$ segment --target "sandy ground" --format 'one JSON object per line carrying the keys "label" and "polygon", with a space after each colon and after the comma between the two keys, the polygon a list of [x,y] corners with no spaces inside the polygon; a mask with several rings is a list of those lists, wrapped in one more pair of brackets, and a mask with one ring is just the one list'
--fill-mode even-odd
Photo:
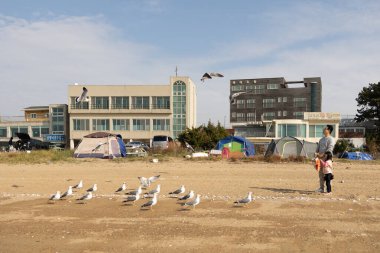
{"label": "sandy ground", "polygon": [[[256,162],[198,161],[187,161],[180,158],[155,164],[141,161],[118,163],[104,160],[82,161],[78,163],[67,163],[32,165],[0,165],[0,252],[191,252],[380,252],[380,165],[364,163],[335,163],[335,179],[333,183],[333,195],[328,196],[312,192],[318,187],[317,173],[307,164],[272,164]],[[153,210],[143,211],[138,207],[147,200],[139,200],[136,206],[122,204],[123,194],[118,195],[113,193],[125,180],[129,189],[138,187],[137,175],[149,176],[160,174],[161,193],[158,204]],[[84,179],[85,189],[97,182],[99,188],[94,199],[85,204],[76,203],[75,198],[85,191],[78,191],[75,197],[51,204],[47,204],[47,198],[57,190],[65,191],[68,185],[77,183],[80,179]],[[194,210],[183,210],[176,200],[168,196],[168,192],[177,188],[180,184],[184,184],[188,190],[192,189],[202,195],[202,203]],[[256,200],[247,207],[233,207],[233,200],[245,195],[249,191],[253,191]]]}

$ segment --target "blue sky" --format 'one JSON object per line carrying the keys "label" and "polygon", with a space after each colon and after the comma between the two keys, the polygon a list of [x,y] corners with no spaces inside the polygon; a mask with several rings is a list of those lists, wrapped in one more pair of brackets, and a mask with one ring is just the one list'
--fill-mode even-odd
{"label": "blue sky", "polygon": [[[354,115],[356,108],[355,98],[363,85],[379,81],[380,53],[380,1],[254,1],[244,0],[226,1],[188,0],[178,1],[170,0],[110,1],[100,0],[76,1],[2,0],[0,6],[0,85],[0,115],[21,115],[20,108],[32,105],[41,105],[49,103],[67,103],[67,85],[77,82],[84,84],[122,84],[167,83],[178,64],[179,75],[190,76],[198,85],[198,125],[208,120],[221,121],[229,114],[228,93],[229,80],[237,78],[284,77],[290,80],[298,80],[310,76],[321,76],[323,84],[323,111]],[[224,79],[211,80],[204,85],[198,80],[205,71],[217,71],[226,74]]]}

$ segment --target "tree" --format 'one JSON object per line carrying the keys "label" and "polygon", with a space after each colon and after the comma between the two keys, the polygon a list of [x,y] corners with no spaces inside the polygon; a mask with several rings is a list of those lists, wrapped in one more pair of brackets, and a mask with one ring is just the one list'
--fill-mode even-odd
{"label": "tree", "polygon": [[354,147],[354,146],[349,140],[345,139],[338,139],[334,147],[333,153],[338,155],[339,157],[343,152],[348,151],[348,152],[351,151]]}
{"label": "tree", "polygon": [[190,129],[188,128],[178,136],[178,140],[182,143],[186,142],[190,144],[195,149],[209,150],[215,147],[218,141],[223,138],[227,137],[229,134],[224,127],[222,127],[220,123],[216,125],[213,124],[209,121],[206,127],[203,125],[199,127]]}
{"label": "tree", "polygon": [[362,122],[368,120],[374,121],[376,126],[376,130],[375,137],[378,143],[380,140],[380,82],[376,83],[370,83],[368,87],[364,87],[359,93],[357,99],[356,97],[357,104],[359,108],[356,115],[355,120],[358,122]]}

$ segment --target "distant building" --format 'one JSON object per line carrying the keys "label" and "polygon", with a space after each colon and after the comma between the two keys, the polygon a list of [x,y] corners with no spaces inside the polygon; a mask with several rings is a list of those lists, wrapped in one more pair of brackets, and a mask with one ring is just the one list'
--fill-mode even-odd
{"label": "distant building", "polygon": [[52,104],[48,106],[31,106],[23,109],[24,113],[24,116],[18,117],[0,117],[0,142],[7,143],[10,137],[16,137],[16,133],[27,133],[32,138],[43,141],[49,142],[53,144],[66,145],[68,138],[68,109],[66,104]]}
{"label": "distant building", "polygon": [[355,117],[355,115],[345,115],[341,120],[339,128],[339,134],[340,138],[344,139],[348,139],[355,147],[360,147],[366,144],[366,135],[376,134],[376,121],[372,120],[368,120],[361,122],[356,122]]}
{"label": "distant building", "polygon": [[272,124],[274,120],[301,119],[300,120],[304,119],[304,112],[320,112],[322,100],[322,85],[320,77],[315,77],[305,78],[301,81],[287,81],[282,77],[277,78],[238,79],[230,80],[230,123],[236,135],[242,135],[246,137],[274,137],[275,133]]}
{"label": "distant building", "polygon": [[[181,77],[170,77],[170,83],[162,85],[69,85],[68,90],[70,125],[70,147],[74,148],[84,135],[98,131],[104,131],[122,135],[124,139],[129,140],[130,139],[143,141],[149,143],[152,137],[156,135],[166,135],[175,138],[187,127],[195,127],[196,123],[196,87],[192,80],[188,77]],[[88,89],[88,102],[76,103],[75,98],[81,94],[83,86]]]}

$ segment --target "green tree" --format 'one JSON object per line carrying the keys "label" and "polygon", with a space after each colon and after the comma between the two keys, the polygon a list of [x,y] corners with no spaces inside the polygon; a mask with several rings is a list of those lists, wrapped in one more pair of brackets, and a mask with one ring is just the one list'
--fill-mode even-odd
{"label": "green tree", "polygon": [[216,126],[209,121],[207,125],[203,125],[199,127],[190,129],[188,128],[178,136],[178,140],[182,143],[188,142],[194,149],[201,150],[199,149],[205,150],[209,150],[215,147],[218,141],[223,138],[227,137],[229,134],[223,126],[219,122]]}

